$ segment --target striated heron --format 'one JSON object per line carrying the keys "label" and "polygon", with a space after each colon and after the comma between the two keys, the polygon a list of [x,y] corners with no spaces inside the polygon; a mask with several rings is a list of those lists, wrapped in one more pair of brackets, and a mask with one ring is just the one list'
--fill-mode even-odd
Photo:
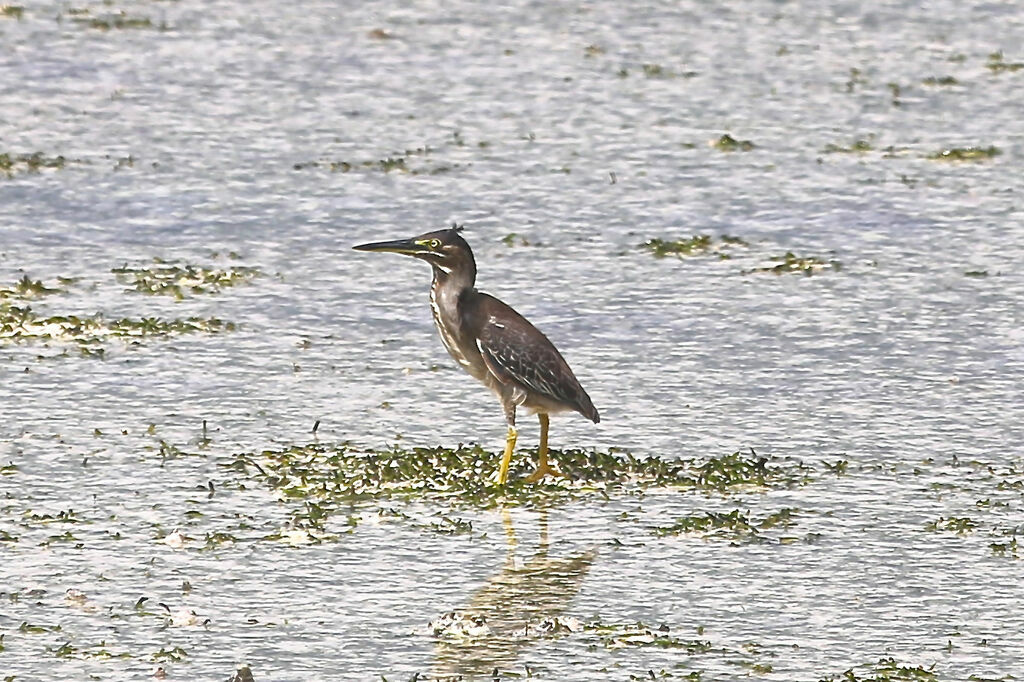
{"label": "striated heron", "polygon": [[502,404],[508,428],[505,449],[498,469],[498,484],[505,484],[512,454],[517,440],[516,409],[520,407],[537,414],[540,422],[540,436],[537,468],[525,481],[536,482],[548,474],[559,475],[548,463],[548,414],[575,410],[597,424],[600,416],[563,357],[547,337],[507,304],[474,288],[477,269],[470,245],[459,234],[462,228],[453,228],[427,233],[414,238],[357,245],[355,250],[404,254],[423,260],[432,265],[433,277],[430,298],[434,321],[446,350],[466,371],[497,394]]}

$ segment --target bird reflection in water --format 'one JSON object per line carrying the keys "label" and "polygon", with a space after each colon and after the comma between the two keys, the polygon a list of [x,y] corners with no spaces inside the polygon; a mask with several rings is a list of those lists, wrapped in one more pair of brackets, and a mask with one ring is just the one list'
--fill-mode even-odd
{"label": "bird reflection in water", "polygon": [[549,556],[548,519],[546,510],[541,510],[539,522],[540,535],[537,550],[525,563],[516,556],[518,542],[510,513],[503,508],[503,520],[508,548],[507,558],[502,569],[475,593],[466,609],[446,613],[431,624],[437,638],[435,680],[472,680],[476,676],[490,676],[494,670],[509,670],[524,665],[517,660],[539,637],[566,629],[565,620],[559,620],[577,594],[597,554],[596,547],[564,557]]}

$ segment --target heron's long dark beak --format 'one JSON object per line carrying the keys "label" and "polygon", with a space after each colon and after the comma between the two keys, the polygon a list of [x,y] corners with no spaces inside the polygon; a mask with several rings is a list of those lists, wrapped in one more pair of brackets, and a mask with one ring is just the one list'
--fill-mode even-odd
{"label": "heron's long dark beak", "polygon": [[356,250],[372,252],[387,252],[404,254],[409,255],[415,255],[420,253],[429,252],[428,248],[411,239],[396,240],[370,243],[358,245],[352,247]]}

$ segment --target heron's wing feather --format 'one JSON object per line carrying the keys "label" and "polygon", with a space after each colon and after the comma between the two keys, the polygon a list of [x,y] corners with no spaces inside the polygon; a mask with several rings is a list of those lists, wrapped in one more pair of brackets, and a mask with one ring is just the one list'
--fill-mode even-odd
{"label": "heron's wing feather", "polygon": [[527,390],[565,404],[586,414],[594,410],[592,404],[564,359],[552,343],[528,321],[506,305],[488,296],[490,300],[477,340],[480,351],[491,372],[503,383],[508,384],[509,380]]}

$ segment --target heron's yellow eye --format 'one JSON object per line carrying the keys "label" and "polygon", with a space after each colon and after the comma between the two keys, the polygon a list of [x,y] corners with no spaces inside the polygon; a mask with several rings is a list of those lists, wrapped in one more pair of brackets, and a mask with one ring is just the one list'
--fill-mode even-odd
{"label": "heron's yellow eye", "polygon": [[440,240],[436,239],[431,239],[428,244],[429,248],[432,250],[436,250],[440,248],[441,244]]}

